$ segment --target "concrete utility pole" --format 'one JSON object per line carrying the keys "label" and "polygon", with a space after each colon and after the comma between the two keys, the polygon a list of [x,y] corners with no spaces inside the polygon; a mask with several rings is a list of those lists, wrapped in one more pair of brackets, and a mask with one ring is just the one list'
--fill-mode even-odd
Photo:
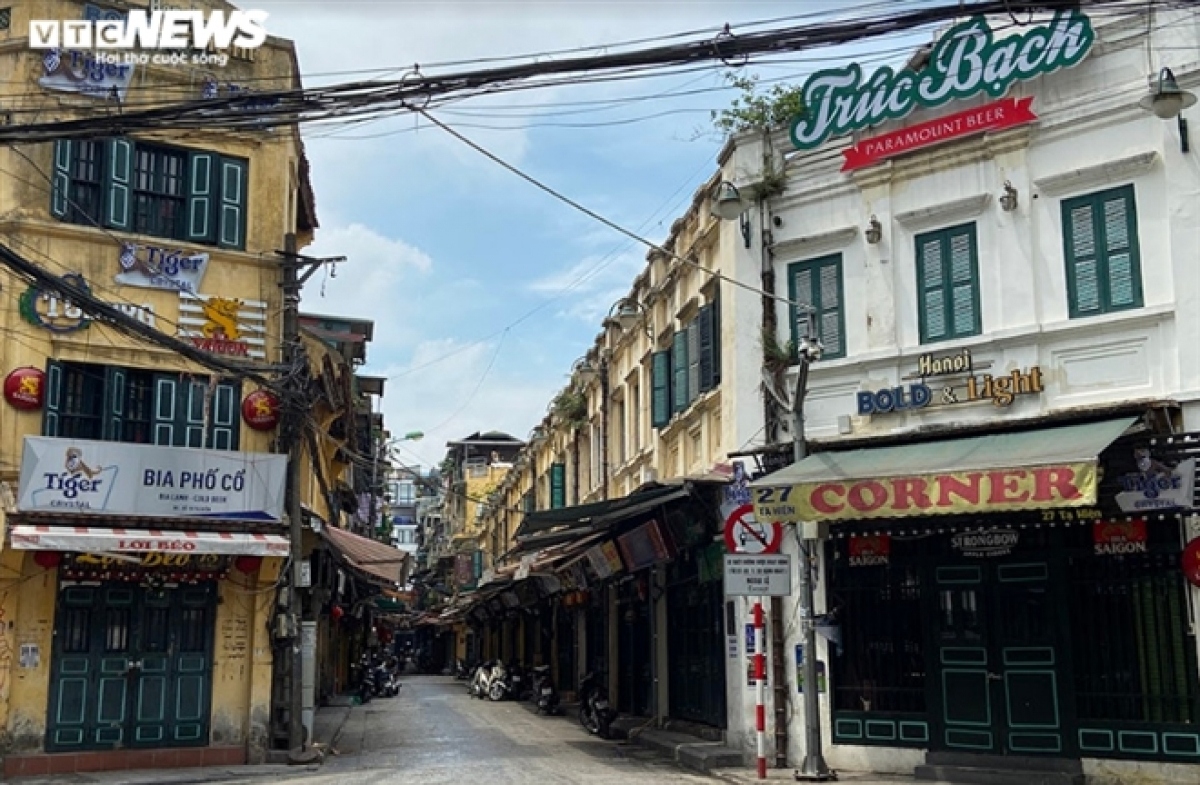
{"label": "concrete utility pole", "polygon": [[[802,670],[804,690],[804,709],[806,736],[805,755],[800,769],[795,772],[795,780],[826,781],[836,779],[836,774],[829,769],[823,757],[819,709],[819,692],[817,680],[817,657],[815,623],[815,596],[812,565],[817,553],[817,539],[809,539],[802,536],[801,528],[804,524],[797,524],[797,539],[800,551],[801,622],[804,652]],[[799,364],[792,404],[793,448],[794,463],[799,464],[807,454],[803,412],[804,400],[806,396],[810,363],[820,358],[822,346],[813,333],[814,314],[810,310],[805,317],[805,333],[797,350]]]}

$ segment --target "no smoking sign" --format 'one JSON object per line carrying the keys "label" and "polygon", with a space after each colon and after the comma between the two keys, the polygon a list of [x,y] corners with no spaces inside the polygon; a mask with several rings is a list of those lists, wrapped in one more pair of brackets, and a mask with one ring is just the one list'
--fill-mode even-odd
{"label": "no smoking sign", "polygon": [[725,521],[724,536],[728,551],[732,553],[757,554],[770,554],[779,552],[782,542],[782,526],[778,523],[760,523],[755,519],[753,504],[745,504],[735,509]]}

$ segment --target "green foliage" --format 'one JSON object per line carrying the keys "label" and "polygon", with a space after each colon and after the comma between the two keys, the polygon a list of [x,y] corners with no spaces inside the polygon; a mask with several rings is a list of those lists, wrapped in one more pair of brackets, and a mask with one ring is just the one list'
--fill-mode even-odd
{"label": "green foliage", "polygon": [[763,352],[764,366],[773,373],[779,373],[787,370],[794,363],[796,356],[796,346],[794,341],[781,342],[772,331],[764,329],[761,333],[761,340]]}
{"label": "green foliage", "polygon": [[588,417],[586,396],[581,392],[569,388],[561,391],[553,401],[552,410],[559,419],[571,429],[575,429],[586,423]]}
{"label": "green foliage", "polygon": [[728,73],[725,78],[729,85],[742,92],[727,109],[712,112],[711,116],[715,129],[726,136],[730,136],[753,130],[767,132],[788,125],[794,117],[804,112],[801,86],[775,84],[768,88],[759,88],[759,76]]}

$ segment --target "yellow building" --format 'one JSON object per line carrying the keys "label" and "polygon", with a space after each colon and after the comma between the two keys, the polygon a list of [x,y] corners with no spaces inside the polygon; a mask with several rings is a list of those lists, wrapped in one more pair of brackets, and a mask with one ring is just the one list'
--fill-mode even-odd
{"label": "yellow building", "polygon": [[[286,457],[276,453],[278,401],[236,372],[220,372],[92,319],[63,297],[0,268],[0,371],[8,375],[6,402],[0,406],[0,481],[4,485],[0,649],[0,747],[7,775],[113,768],[261,761],[268,750],[275,595],[288,545],[283,521]],[[142,324],[224,360],[251,366],[280,362],[281,305],[279,255],[289,233],[306,246],[316,225],[306,162],[297,129],[279,126],[232,132],[217,127],[183,133],[141,131],[122,137],[14,145],[0,150],[0,243],[55,276],[64,276]],[[116,17],[148,3],[126,2],[110,8],[76,2],[15,2],[0,35],[1,96],[14,122],[93,118],[128,108],[299,85],[298,67],[292,42],[271,37],[259,48],[216,52],[205,63],[97,65],[91,51],[33,49],[28,38],[30,18],[72,20]]]}

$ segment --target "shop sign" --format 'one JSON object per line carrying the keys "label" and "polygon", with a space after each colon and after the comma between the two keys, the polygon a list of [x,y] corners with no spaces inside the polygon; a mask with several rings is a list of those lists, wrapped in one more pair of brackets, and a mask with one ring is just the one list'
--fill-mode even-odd
{"label": "shop sign", "polygon": [[726,554],[724,566],[724,587],[726,596],[789,596],[791,592],[791,556],[787,554]]}
{"label": "shop sign", "polygon": [[617,538],[622,561],[629,572],[633,573],[670,558],[671,554],[657,521],[652,520]]}
{"label": "shop sign", "polygon": [[603,580],[623,570],[623,565],[616,547],[612,541],[608,541],[602,544],[595,545],[586,552],[586,556],[588,563],[599,579]]}
{"label": "shop sign", "polygon": [[247,395],[242,403],[241,410],[243,419],[251,429],[261,431],[267,431],[276,427],[280,419],[281,403],[277,396],[265,390],[257,390]]}
{"label": "shop sign", "polygon": [[177,553],[155,551],[120,557],[88,553],[70,554],[59,567],[64,577],[73,579],[144,580],[151,573],[168,580],[190,582],[203,579],[213,579],[228,572],[231,564],[231,557],[217,554]]}
{"label": "shop sign", "polygon": [[1148,533],[1145,519],[1133,519],[1128,521],[1119,522],[1113,521],[1098,521],[1093,524],[1094,551],[1096,555],[1124,555],[1148,552]]}
{"label": "shop sign", "polygon": [[1193,586],[1200,587],[1200,537],[1189,541],[1182,554],[1182,568],[1186,580]]}
{"label": "shop sign", "polygon": [[[42,289],[31,285],[19,298],[19,310],[23,319],[30,324],[60,334],[72,333],[88,328],[93,320],[80,308],[57,292]],[[116,309],[125,315],[154,328],[157,324],[153,308],[150,304],[136,305],[130,303],[110,302],[109,306]],[[62,276],[63,280],[77,288],[90,293],[90,288],[83,276],[73,273]]]}
{"label": "shop sign", "polygon": [[[1017,396],[1040,394],[1044,391],[1043,370],[1038,366],[1032,366],[1024,371],[1017,369],[1003,375],[974,372],[981,367],[990,367],[990,363],[980,366],[976,364],[968,348],[949,355],[924,354],[917,360],[917,372],[905,380],[916,380],[908,385],[874,391],[860,391],[857,395],[857,412],[859,416],[889,413],[932,406],[952,405],[988,401],[1001,408],[1011,405]],[[939,380],[930,384],[930,378]]]}
{"label": "shop sign", "polygon": [[890,558],[890,535],[852,535],[849,539],[849,567],[877,566],[885,566],[889,564]]}
{"label": "shop sign", "polygon": [[1096,38],[1087,16],[1075,9],[1057,12],[1052,22],[996,39],[985,17],[976,17],[950,28],[933,46],[928,62],[920,71],[905,69],[895,73],[890,67],[881,67],[865,81],[859,64],[816,72],[807,79],[802,92],[805,111],[791,122],[791,139],[797,150],[815,149],[828,139],[904,117],[919,107],[933,108],[982,93],[1000,99],[1015,82],[1032,79],[1076,65],[1086,56]]}
{"label": "shop sign", "polygon": [[760,519],[791,523],[807,520],[845,520],[923,516],[933,514],[967,514],[1095,505],[1097,474],[1095,463],[1084,462],[1034,467],[953,472],[871,479],[804,483],[783,487],[755,488],[755,514]]}
{"label": "shop sign", "polygon": [[130,516],[197,517],[249,520],[282,520],[287,455],[201,450],[172,447],[38,437],[25,437],[20,479],[18,509],[23,512],[81,513]]}
{"label": "shop sign", "polygon": [[1190,458],[1171,467],[1153,458],[1149,449],[1136,449],[1135,456],[1138,472],[1123,475],[1120,479],[1121,491],[1116,494],[1116,501],[1122,510],[1128,512],[1168,509],[1189,509],[1193,507],[1196,458]]}
{"label": "shop sign", "polygon": [[7,376],[4,383],[4,396],[10,405],[19,410],[36,410],[42,408],[45,390],[45,373],[40,369],[29,367],[15,369]]}
{"label": "shop sign", "polygon": [[988,558],[1009,555],[1019,542],[1019,532],[1009,528],[995,528],[986,531],[972,532],[960,532],[951,537],[951,548],[964,556],[974,558]]}
{"label": "shop sign", "polygon": [[215,354],[265,360],[265,341],[266,303],[259,301],[244,301],[240,299],[180,292],[180,336],[190,340],[198,349]]}
{"label": "shop sign", "polygon": [[209,260],[208,253],[193,253],[180,249],[149,245],[137,245],[130,243],[122,243],[119,255],[120,272],[114,278],[118,284],[136,287],[196,293],[204,276]]}
{"label": "shop sign", "polygon": [[127,90],[133,78],[134,64],[125,62],[110,62],[110,59],[99,53],[82,49],[48,48],[42,56],[43,76],[39,78],[39,85],[49,90],[76,93],[102,99],[115,99],[122,104],[126,99]]}
{"label": "shop sign", "polygon": [[1005,99],[867,139],[841,151],[845,159],[841,171],[849,171],[872,165],[887,159],[952,140],[992,131],[997,131],[1030,123],[1039,118],[1030,109],[1032,96],[1019,99]]}

